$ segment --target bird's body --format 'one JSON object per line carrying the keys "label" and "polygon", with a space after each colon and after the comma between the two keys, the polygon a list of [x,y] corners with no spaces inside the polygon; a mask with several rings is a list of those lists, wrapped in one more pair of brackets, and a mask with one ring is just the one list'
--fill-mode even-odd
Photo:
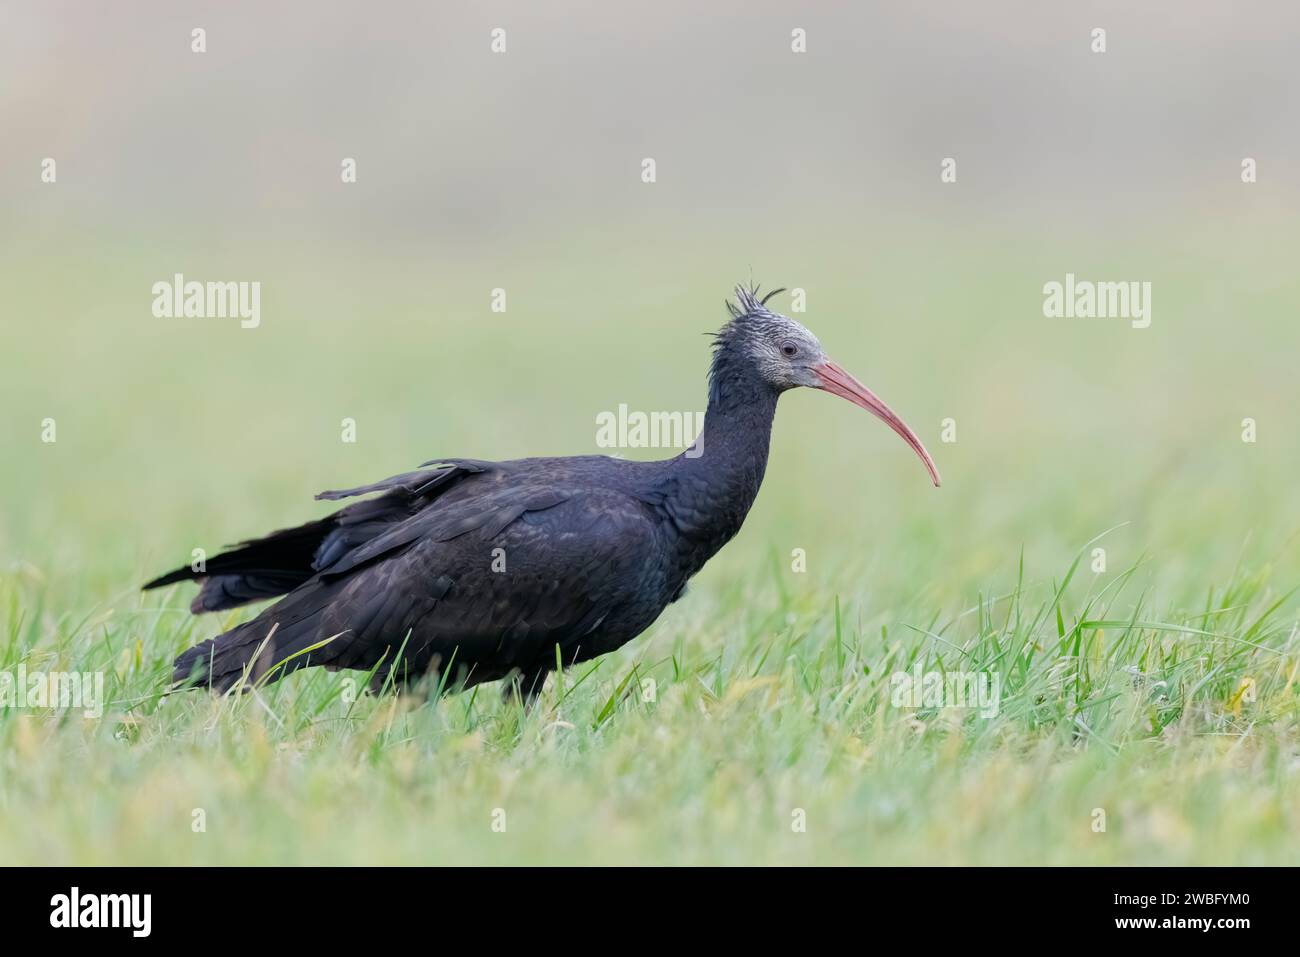
{"label": "bird's body", "polygon": [[372,685],[403,684],[435,671],[464,686],[518,674],[525,695],[535,695],[549,670],[611,652],[641,633],[685,590],[686,583],[740,528],[757,494],[766,468],[771,427],[779,393],[788,387],[752,356],[747,341],[764,324],[782,320],[815,341],[799,324],[766,311],[752,291],[738,289],[744,309],[719,335],[703,432],[692,449],[669,460],[637,462],[598,456],[487,461],[449,458],[375,484],[317,496],[331,500],[372,494],[323,519],[254,540],[210,560],[200,572],[185,567],[149,583],[148,588],[194,578],[203,583],[192,607],[196,613],[285,596],[251,620],[179,656],[173,678],[179,683],[196,680],[220,691],[310,665],[373,671]]}

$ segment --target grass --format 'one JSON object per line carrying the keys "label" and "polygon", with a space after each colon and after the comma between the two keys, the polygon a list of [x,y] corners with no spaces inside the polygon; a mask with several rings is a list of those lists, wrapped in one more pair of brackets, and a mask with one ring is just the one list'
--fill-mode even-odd
{"label": "grass", "polygon": [[[912,253],[882,244],[867,260],[830,254],[789,265],[815,293],[807,320],[833,353],[904,413],[935,451],[946,482],[937,493],[889,430],[822,395],[783,399],[766,484],[745,529],[647,633],[617,653],[552,678],[536,710],[525,712],[490,686],[444,698],[357,695],[348,675],[310,670],[236,700],[163,692],[174,654],[248,614],[191,619],[186,588],[140,595],[136,585],[189,553],[316,515],[310,493],[402,471],[429,457],[591,452],[595,409],[702,407],[705,332],[721,320],[718,268],[748,276],[747,263],[716,263],[709,236],[673,254],[685,265],[670,289],[622,296],[610,323],[610,290],[641,289],[639,249],[542,259],[501,274],[476,250],[432,302],[418,275],[384,257],[358,264],[326,248],[277,261],[257,332],[160,322],[148,316],[148,282],[174,271],[166,253],[139,247],[85,260],[83,282],[59,285],[60,251],[15,261],[13,299],[29,298],[60,321],[22,335],[28,361],[12,369],[3,441],[12,489],[0,529],[0,669],[104,671],[109,704],[101,721],[40,709],[0,709],[0,845],[11,863],[1290,863],[1300,850],[1296,517],[1298,456],[1286,424],[1295,402],[1277,384],[1294,349],[1296,288],[1262,284],[1230,347],[1215,338],[1222,320],[1197,282],[1280,274],[1269,237],[1232,236],[1239,260],[1192,233],[1164,243],[1171,256],[1150,266],[1160,297],[1152,329],[1046,323],[1036,312],[1040,283],[1059,274],[1060,250],[1041,243],[989,254],[945,242],[939,230],[920,244],[952,266],[938,283]],[[995,676],[1001,692],[997,713],[893,705],[892,675],[922,669]],[[511,312],[488,318],[483,290],[509,286]],[[1259,444],[1242,444],[1237,423],[1248,414],[1261,422]],[[1101,243],[1074,256],[1101,263],[1126,255]],[[358,419],[358,445],[338,443],[340,417]],[[38,422],[58,418],[59,442],[40,445]],[[958,443],[936,441],[943,417],[958,419]],[[756,263],[781,259],[755,245]]]}
{"label": "grass", "polygon": [[[1007,591],[940,620],[920,607],[901,615],[925,625],[888,626],[814,588],[757,608],[745,595],[782,593],[760,581],[738,581],[699,603],[656,640],[553,678],[539,707],[528,713],[488,688],[440,698],[356,695],[346,675],[313,671],[234,700],[200,694],[161,695],[172,656],[198,636],[173,602],[136,601],[130,611],[59,619],[51,629],[17,609],[38,606],[39,588],[11,581],[3,596],[12,613],[0,666],[105,671],[111,708],[106,720],[10,713],[0,725],[0,770],[7,785],[0,834],[13,859],[32,862],[355,863],[562,861],[706,863],[1082,863],[1283,862],[1295,858],[1300,801],[1295,788],[1298,640],[1263,576],[1242,574],[1192,609],[1155,609],[1127,595],[1142,567],[1079,578],[1084,553],[1057,583],[1013,579]],[[918,664],[926,671],[988,671],[1002,684],[999,713],[984,718],[973,710],[893,707],[889,676]],[[712,637],[719,621],[732,633],[721,647]],[[207,831],[193,831],[197,808]]]}

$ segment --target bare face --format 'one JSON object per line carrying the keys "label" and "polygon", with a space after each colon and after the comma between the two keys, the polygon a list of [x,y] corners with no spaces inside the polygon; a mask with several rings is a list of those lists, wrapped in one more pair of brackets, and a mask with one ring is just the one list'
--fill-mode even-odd
{"label": "bare face", "polygon": [[925,465],[936,488],[941,483],[935,463],[916,434],[873,392],[827,356],[816,336],[799,322],[769,310],[754,292],[741,287],[737,291],[741,309],[735,324],[743,330],[740,345],[752,360],[763,379],[779,392],[798,387],[808,387],[835,394],[870,412],[891,427],[916,453]]}
{"label": "bare face", "polygon": [[828,360],[817,337],[799,322],[779,314],[766,312],[762,315],[751,316],[752,330],[744,345],[766,381],[779,391],[800,387],[821,388],[821,382],[815,369]]}

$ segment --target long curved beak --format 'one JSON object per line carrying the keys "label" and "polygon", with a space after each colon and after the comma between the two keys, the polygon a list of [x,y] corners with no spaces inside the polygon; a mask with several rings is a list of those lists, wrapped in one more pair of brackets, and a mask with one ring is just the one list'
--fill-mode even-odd
{"label": "long curved beak", "polygon": [[941,482],[935,463],[919,438],[884,402],[859,381],[835,362],[828,360],[813,368],[822,382],[820,389],[844,398],[877,416],[887,424],[911,447],[922,460],[932,479],[934,486],[939,487]]}

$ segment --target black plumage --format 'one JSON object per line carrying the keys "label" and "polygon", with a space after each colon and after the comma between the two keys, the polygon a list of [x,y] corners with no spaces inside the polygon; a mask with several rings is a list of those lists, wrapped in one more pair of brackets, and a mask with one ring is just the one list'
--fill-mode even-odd
{"label": "black plumage", "polygon": [[226,691],[247,681],[273,680],[304,666],[374,671],[373,685],[405,684],[432,672],[445,672],[451,684],[465,686],[514,675],[528,698],[538,693],[548,671],[613,651],[643,631],[683,592],[687,581],[739,530],[762,482],[778,395],[791,387],[808,386],[841,394],[885,419],[925,460],[937,486],[938,474],[920,442],[879,400],[826,357],[814,335],[797,322],[768,310],[755,289],[739,288],[732,320],[717,335],[703,432],[692,449],[667,461],[637,462],[594,456],[525,459],[499,462],[447,458],[374,484],[316,496],[330,500],[372,495],[319,520],[252,540],[209,560],[201,572],[184,567],[146,584],[147,589],[192,579],[202,584],[191,608],[196,614],[284,595],[250,621],[184,652],[175,662],[173,680]]}

